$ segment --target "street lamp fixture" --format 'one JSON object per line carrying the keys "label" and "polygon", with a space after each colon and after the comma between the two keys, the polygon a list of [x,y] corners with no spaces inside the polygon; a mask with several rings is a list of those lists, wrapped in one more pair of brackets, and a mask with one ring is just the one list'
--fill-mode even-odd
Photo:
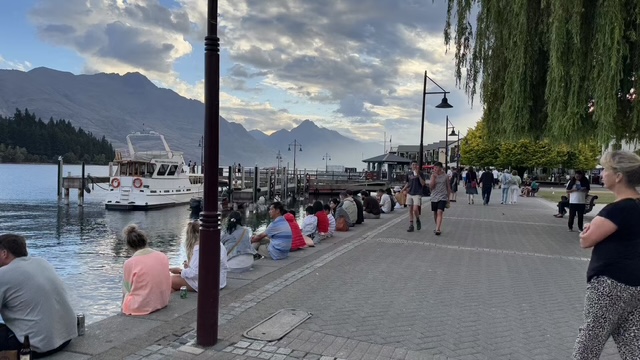
{"label": "street lamp fixture", "polygon": [[299,151],[302,152],[302,145],[295,139],[294,138],[294,142],[289,144],[288,147],[288,151],[292,151],[291,149],[293,146],[293,161],[294,159],[293,166],[295,182],[295,192],[297,195],[298,185],[298,180],[296,166],[296,156],[297,148],[299,148]]}
{"label": "street lamp fixture", "polygon": [[[419,169],[422,169],[423,164],[424,150],[424,133],[425,111],[426,95],[431,94],[442,94],[443,96],[442,100],[440,104],[436,105],[436,108],[452,108],[453,106],[449,104],[448,100],[446,96],[449,92],[448,92],[427,75],[427,71],[425,71],[424,76],[423,95],[422,108],[421,129],[420,134],[419,157]],[[427,84],[427,80],[429,80],[438,87],[442,91],[437,91],[427,92],[426,89]]]}
{"label": "street lamp fixture", "polygon": [[325,172],[328,172],[328,161],[332,160],[331,159],[330,154],[326,153],[325,154],[323,157],[323,160],[325,160]]}

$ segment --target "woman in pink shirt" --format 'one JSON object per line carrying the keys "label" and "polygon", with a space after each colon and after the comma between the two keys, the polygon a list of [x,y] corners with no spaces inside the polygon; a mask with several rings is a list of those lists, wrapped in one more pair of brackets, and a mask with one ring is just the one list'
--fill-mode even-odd
{"label": "woman in pink shirt", "polygon": [[136,253],[124,263],[124,271],[122,313],[129,315],[145,315],[168,306],[171,289],[170,275],[166,270],[169,265],[168,257],[163,253],[149,248],[147,236],[134,225],[129,225],[122,232],[128,247]]}

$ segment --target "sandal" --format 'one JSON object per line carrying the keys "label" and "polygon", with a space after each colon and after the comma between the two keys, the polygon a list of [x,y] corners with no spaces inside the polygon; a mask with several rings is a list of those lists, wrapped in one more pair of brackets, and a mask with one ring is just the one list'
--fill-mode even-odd
{"label": "sandal", "polygon": [[436,229],[435,234],[436,235],[438,236],[441,235],[441,231],[437,231]]}

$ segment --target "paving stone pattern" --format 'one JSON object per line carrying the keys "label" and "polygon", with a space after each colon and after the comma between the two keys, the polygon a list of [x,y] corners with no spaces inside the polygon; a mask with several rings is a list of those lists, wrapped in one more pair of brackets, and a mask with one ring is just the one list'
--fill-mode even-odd
{"label": "paving stone pattern", "polygon": [[[192,344],[196,334],[191,331],[165,346],[149,347],[133,355],[130,359],[311,359],[488,359],[569,359],[581,321],[589,252],[579,248],[577,233],[566,232],[566,219],[553,219],[551,207],[537,199],[521,199],[518,205],[468,205],[461,200],[446,211],[442,236],[434,236],[431,213],[422,214],[422,231],[406,232],[408,223],[406,215],[383,226],[320,257],[249,294],[221,310],[221,327],[235,320],[254,324],[283,308],[296,308],[310,312],[314,315],[279,341],[270,343],[243,339],[238,335],[219,349],[201,349]],[[620,359],[611,341],[600,358],[608,360]]]}

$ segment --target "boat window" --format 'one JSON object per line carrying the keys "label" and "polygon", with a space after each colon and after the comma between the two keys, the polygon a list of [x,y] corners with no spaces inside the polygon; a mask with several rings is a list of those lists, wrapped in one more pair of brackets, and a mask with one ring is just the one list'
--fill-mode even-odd
{"label": "boat window", "polygon": [[151,163],[147,165],[147,177],[151,177],[155,171],[156,167],[156,164]]}
{"label": "boat window", "polygon": [[151,190],[150,193],[157,193],[157,191],[155,190]]}
{"label": "boat window", "polygon": [[168,171],[167,176],[174,176],[176,173],[177,169],[177,165],[171,165]]}
{"label": "boat window", "polygon": [[164,190],[164,193],[168,193],[171,191],[169,190]]}
{"label": "boat window", "polygon": [[158,170],[157,175],[160,176],[165,176],[167,172],[168,168],[168,165],[166,164],[161,164]]}

